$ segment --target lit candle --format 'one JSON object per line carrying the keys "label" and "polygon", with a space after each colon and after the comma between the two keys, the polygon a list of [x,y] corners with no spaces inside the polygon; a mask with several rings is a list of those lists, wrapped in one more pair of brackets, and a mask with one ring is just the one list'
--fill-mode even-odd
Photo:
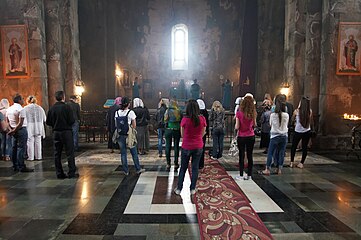
{"label": "lit candle", "polygon": [[203,91],[201,94],[202,99],[204,99],[205,93]]}
{"label": "lit candle", "polygon": [[158,94],[159,95],[159,99],[162,98],[162,94],[160,90]]}
{"label": "lit candle", "polygon": [[232,80],[231,85],[233,88],[233,84],[234,84]]}

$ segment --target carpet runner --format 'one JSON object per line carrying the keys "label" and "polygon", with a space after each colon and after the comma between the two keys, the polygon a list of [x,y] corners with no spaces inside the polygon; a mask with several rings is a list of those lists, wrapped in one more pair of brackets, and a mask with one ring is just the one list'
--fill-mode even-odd
{"label": "carpet runner", "polygon": [[273,239],[270,233],[256,213],[250,205],[248,200],[234,180],[216,160],[206,159],[204,168],[199,174],[197,185],[198,190],[195,196],[195,200],[199,225],[201,235],[202,239],[210,239],[215,240],[228,239],[232,240],[239,239]]}

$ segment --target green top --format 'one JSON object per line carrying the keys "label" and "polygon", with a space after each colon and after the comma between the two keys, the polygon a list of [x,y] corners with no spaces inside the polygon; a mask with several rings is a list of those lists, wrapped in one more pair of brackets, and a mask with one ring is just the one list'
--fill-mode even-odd
{"label": "green top", "polygon": [[166,128],[169,129],[179,130],[180,128],[180,123],[182,116],[181,112],[178,107],[177,103],[175,101],[171,101],[170,104],[169,108],[166,111],[164,115],[164,121],[166,124]]}

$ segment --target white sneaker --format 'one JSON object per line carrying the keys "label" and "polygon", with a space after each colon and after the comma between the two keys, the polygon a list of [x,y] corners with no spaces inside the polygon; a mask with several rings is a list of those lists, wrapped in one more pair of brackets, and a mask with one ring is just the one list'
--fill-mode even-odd
{"label": "white sneaker", "polygon": [[121,171],[120,172],[120,173],[125,175],[128,176],[129,174],[129,172]]}
{"label": "white sneaker", "polygon": [[145,170],[146,169],[142,168],[136,172],[138,173],[136,174],[140,174],[145,172]]}
{"label": "white sneaker", "polygon": [[300,163],[296,166],[299,168],[303,169],[304,167],[302,163]]}
{"label": "white sneaker", "polygon": [[245,178],[242,176],[237,176],[236,175],[235,180],[243,180]]}
{"label": "white sneaker", "polygon": [[212,160],[216,160],[218,159],[212,156],[211,157]]}
{"label": "white sneaker", "polygon": [[250,176],[246,176],[242,179],[247,180],[252,180],[252,177]]}
{"label": "white sneaker", "polygon": [[181,189],[180,191],[177,187],[176,189],[175,187],[174,192],[176,195],[180,195],[181,193]]}
{"label": "white sneaker", "polygon": [[196,189],[192,189],[191,191],[190,189],[190,194],[193,195],[198,191]]}

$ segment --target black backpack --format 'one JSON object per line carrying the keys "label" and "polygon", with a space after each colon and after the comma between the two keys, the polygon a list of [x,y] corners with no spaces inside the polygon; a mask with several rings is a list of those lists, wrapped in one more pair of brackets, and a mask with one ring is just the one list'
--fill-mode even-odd
{"label": "black backpack", "polygon": [[118,131],[119,135],[127,135],[128,133],[129,128],[128,119],[128,115],[131,110],[128,110],[127,114],[124,116],[119,116],[118,114],[118,110],[116,113],[115,123],[117,131]]}

